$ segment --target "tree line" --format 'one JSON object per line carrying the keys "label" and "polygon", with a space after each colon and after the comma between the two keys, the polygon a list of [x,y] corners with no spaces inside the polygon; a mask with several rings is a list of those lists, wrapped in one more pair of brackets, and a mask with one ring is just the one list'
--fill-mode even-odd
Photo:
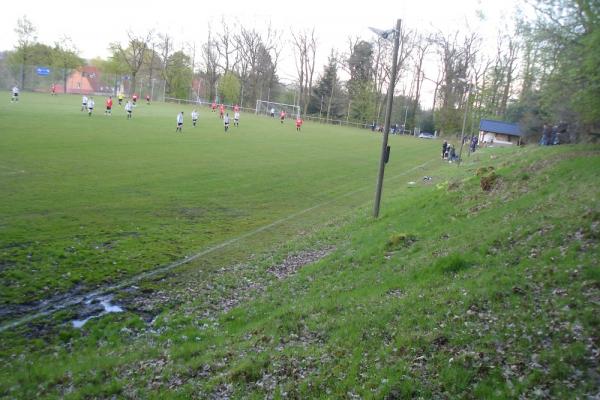
{"label": "tree line", "polygon": [[[407,131],[414,129],[437,131],[443,135],[455,135],[464,129],[467,134],[476,132],[481,117],[520,123],[527,134],[536,137],[543,123],[568,125],[571,141],[594,139],[600,123],[600,35],[598,28],[600,9],[597,0],[532,0],[534,17],[520,17],[514,30],[499,29],[493,53],[477,32],[462,29],[449,32],[424,33],[403,25],[400,35],[400,48],[397,61],[398,72],[392,121]],[[131,91],[135,90],[138,80],[149,82],[156,78],[164,81],[166,96],[188,99],[203,98],[253,108],[257,99],[298,105],[303,114],[318,116],[328,120],[343,119],[368,125],[382,122],[392,62],[392,42],[374,35],[370,38],[349,37],[344,48],[320,49],[316,29],[281,32],[269,26],[260,31],[223,19],[216,27],[208,26],[208,39],[198,47],[193,43],[176,43],[168,33],[128,31],[125,42],[109,44],[110,55],[107,59],[89,61],[103,71],[129,77]],[[10,65],[49,65],[62,69],[66,84],[67,72],[85,63],[68,37],[50,46],[37,41],[36,28],[24,16],[17,25],[18,42],[7,57]],[[293,84],[285,85],[279,76],[283,47],[293,49],[295,67]],[[431,104],[423,104],[422,95],[425,80],[435,89]],[[320,51],[328,51],[328,62],[322,66],[315,65]],[[21,81],[25,80],[26,69],[21,67]],[[434,58],[435,69],[427,65]]]}

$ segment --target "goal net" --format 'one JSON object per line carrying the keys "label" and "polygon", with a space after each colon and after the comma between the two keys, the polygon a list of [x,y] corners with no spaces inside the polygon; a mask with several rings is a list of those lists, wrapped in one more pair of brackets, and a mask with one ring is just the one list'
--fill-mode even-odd
{"label": "goal net", "polygon": [[300,107],[297,105],[293,105],[262,100],[257,100],[256,107],[256,115],[264,115],[271,116],[272,113],[275,118],[278,118],[282,110],[285,111],[286,115],[290,117],[297,118],[300,114]]}

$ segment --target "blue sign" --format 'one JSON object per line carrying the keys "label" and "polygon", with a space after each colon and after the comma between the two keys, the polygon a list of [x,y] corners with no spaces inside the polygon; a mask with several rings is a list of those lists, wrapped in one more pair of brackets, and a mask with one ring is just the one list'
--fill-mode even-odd
{"label": "blue sign", "polygon": [[37,75],[42,76],[48,76],[50,73],[50,68],[43,67],[39,67],[36,69]]}

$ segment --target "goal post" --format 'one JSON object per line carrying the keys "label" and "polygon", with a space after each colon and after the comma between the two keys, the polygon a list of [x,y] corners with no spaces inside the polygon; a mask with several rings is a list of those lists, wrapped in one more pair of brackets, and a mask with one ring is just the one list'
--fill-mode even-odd
{"label": "goal post", "polygon": [[297,105],[293,105],[263,100],[257,100],[255,114],[260,115],[265,115],[270,116],[273,111],[274,117],[278,118],[282,110],[285,111],[286,115],[296,117],[300,116],[300,107]]}

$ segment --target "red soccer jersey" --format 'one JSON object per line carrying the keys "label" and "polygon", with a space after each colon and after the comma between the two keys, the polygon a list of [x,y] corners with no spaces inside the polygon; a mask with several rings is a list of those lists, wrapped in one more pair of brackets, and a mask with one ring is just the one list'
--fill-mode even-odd
{"label": "red soccer jersey", "polygon": [[111,100],[110,98],[106,100],[106,106],[108,107],[112,107],[113,102],[112,99]]}
{"label": "red soccer jersey", "polygon": [[303,119],[298,118],[296,121],[296,126],[299,127],[301,126],[303,121],[301,120]]}
{"label": "red soccer jersey", "polygon": [[234,112],[238,112],[240,108],[237,104],[234,106]]}
{"label": "red soccer jersey", "polygon": [[213,110],[216,109],[216,104],[214,101],[212,104],[212,108]]}
{"label": "red soccer jersey", "polygon": [[285,117],[285,113],[283,110],[280,114],[280,117],[283,118]]}
{"label": "red soccer jersey", "polygon": [[135,93],[132,97],[132,98],[134,101],[137,100],[137,96]]}

